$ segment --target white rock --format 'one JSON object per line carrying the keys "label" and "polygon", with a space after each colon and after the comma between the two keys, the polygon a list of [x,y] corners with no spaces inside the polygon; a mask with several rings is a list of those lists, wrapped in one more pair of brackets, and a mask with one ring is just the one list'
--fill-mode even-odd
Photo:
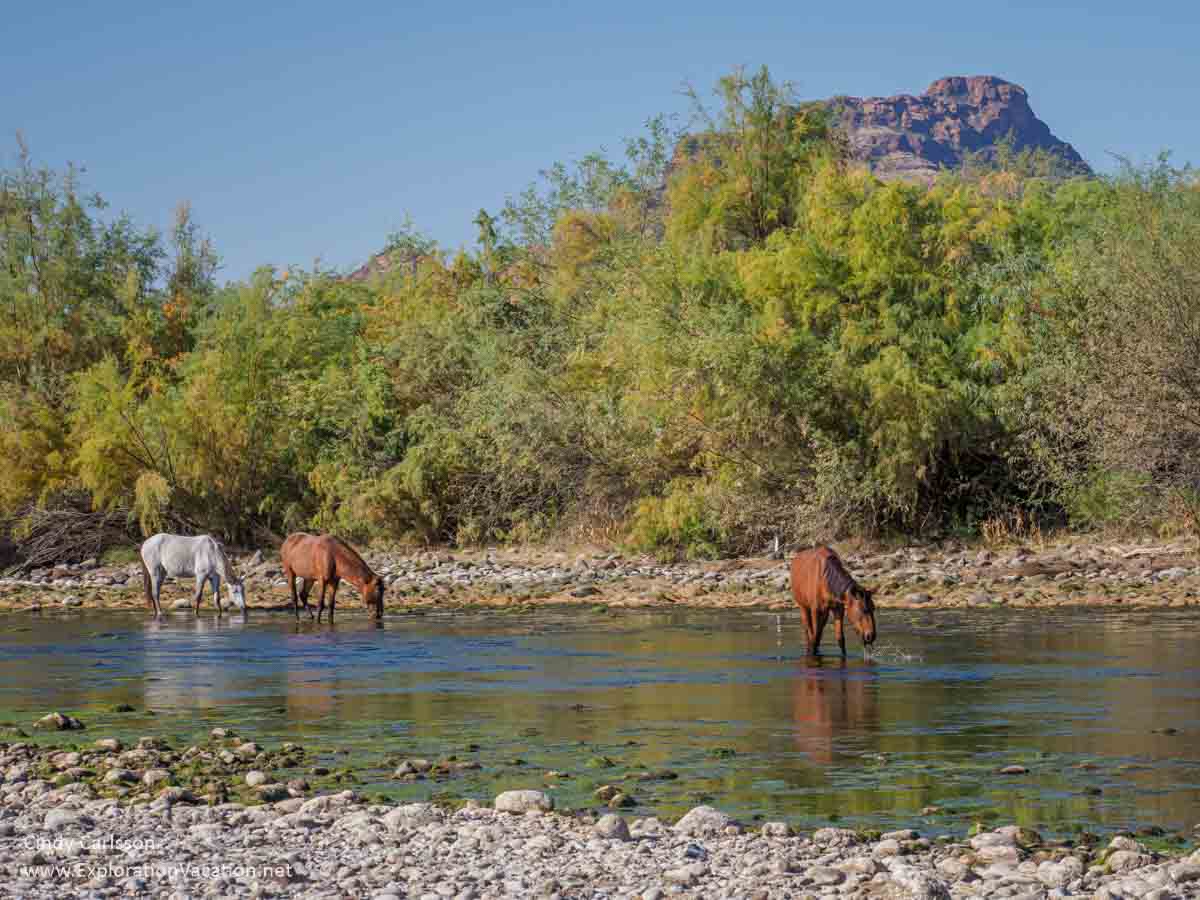
{"label": "white rock", "polygon": [[913,900],[951,900],[950,890],[945,882],[926,872],[908,865],[895,864],[891,868],[890,873],[892,879],[906,889]]}
{"label": "white rock", "polygon": [[690,836],[718,835],[724,833],[724,829],[734,823],[728,816],[711,807],[702,805],[694,808],[682,817],[673,829],[675,833]]}
{"label": "white rock", "polygon": [[494,807],[497,811],[516,813],[524,813],[532,810],[547,812],[554,809],[554,799],[543,792],[534,790],[514,790],[501,793],[495,798]]}
{"label": "white rock", "polygon": [[1084,867],[1077,857],[1069,856],[1058,862],[1045,861],[1037,867],[1036,875],[1041,882],[1050,887],[1061,887],[1082,876],[1084,871]]}
{"label": "white rock", "polygon": [[403,828],[418,828],[431,824],[441,823],[443,816],[442,812],[434,805],[427,803],[414,803],[399,806],[382,817],[382,821],[388,829],[393,831]]}
{"label": "white rock", "polygon": [[43,828],[48,831],[54,831],[74,825],[89,827],[94,824],[94,820],[78,811],[70,809],[58,808],[47,812],[43,821]]}

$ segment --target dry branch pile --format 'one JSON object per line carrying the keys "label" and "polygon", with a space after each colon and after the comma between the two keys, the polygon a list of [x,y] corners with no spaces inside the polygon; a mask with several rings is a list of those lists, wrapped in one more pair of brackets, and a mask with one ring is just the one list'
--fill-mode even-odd
{"label": "dry branch pile", "polygon": [[84,497],[72,496],[60,499],[51,507],[28,506],[8,523],[12,541],[16,547],[17,568],[25,570],[65,563],[78,563],[90,558],[97,558],[109,548],[138,541],[135,522],[126,510],[95,511]]}

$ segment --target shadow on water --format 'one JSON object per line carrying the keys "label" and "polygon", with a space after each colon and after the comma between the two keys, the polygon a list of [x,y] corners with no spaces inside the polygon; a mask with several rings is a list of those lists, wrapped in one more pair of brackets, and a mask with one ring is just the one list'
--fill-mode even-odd
{"label": "shadow on water", "polygon": [[[705,801],[742,816],[768,815],[805,823],[909,825],[925,806],[940,806],[939,827],[961,831],[977,820],[1002,819],[1064,832],[1076,827],[1192,826],[1200,816],[1200,673],[1190,638],[1200,619],[1195,613],[1023,612],[884,612],[880,636],[919,663],[804,656],[795,616],[694,610],[597,615],[584,610],[387,617],[381,624],[347,609],[333,626],[282,613],[223,616],[174,614],[155,622],[134,614],[78,614],[16,620],[21,626],[0,631],[0,719],[24,725],[53,708],[83,717],[89,736],[159,734],[194,742],[219,724],[263,742],[300,741],[322,758],[362,774],[362,789],[395,797],[490,796],[508,786],[541,786],[549,769],[571,774],[551,788],[565,806],[588,804],[597,785],[619,782],[634,793],[641,813],[673,814]],[[390,777],[397,757],[478,759],[483,769],[445,782],[402,783]],[[1025,776],[1001,776],[997,770],[1017,762],[1030,770]]]}

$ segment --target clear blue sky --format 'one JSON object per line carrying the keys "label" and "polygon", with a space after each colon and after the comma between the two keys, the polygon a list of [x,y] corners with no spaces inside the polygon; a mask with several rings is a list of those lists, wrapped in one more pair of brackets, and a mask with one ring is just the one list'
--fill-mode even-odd
{"label": "clear blue sky", "polygon": [[[1025,86],[1036,113],[1098,169],[1112,169],[1109,152],[1145,160],[1168,148],[1176,162],[1199,162],[1200,3],[1172,0],[1154,4],[1096,2],[1048,9],[1041,4],[887,3],[871,0],[849,3],[558,2],[509,8],[505,3],[277,2],[266,0],[162,3],[29,3],[7,19],[0,68],[6,129],[23,133],[38,161],[58,168],[70,160],[86,167],[88,185],[140,222],[166,227],[177,202],[187,199],[224,258],[224,278],[243,278],[259,264],[351,267],[367,258],[409,214],[420,228],[450,248],[474,242],[473,216],[481,206],[494,212],[549,164],[602,148],[614,151],[653,114],[687,109],[677,89],[686,80],[705,90],[734,66],[767,64],[777,78],[795,81],[803,97],[916,93],[943,75],[995,74]],[[0,154],[6,165],[16,156],[10,137]]]}

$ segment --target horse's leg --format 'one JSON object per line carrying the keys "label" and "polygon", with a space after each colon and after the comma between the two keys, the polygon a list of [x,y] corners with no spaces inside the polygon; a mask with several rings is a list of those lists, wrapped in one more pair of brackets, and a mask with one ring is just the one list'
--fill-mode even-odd
{"label": "horse's leg", "polygon": [[340,581],[340,579],[335,576],[332,582],[332,587],[329,605],[330,619],[330,623],[333,622],[336,599],[336,595]]}
{"label": "horse's leg", "polygon": [[800,608],[804,623],[808,648],[808,652],[810,656],[815,654],[816,647],[815,640],[815,631],[813,617],[813,612],[807,605]]}
{"label": "horse's leg", "polygon": [[834,614],[834,619],[835,633],[842,657],[847,657],[845,642],[844,629],[844,609],[839,609]]}
{"label": "horse's leg", "polygon": [[313,580],[302,578],[301,583],[300,597],[304,607],[308,611],[310,607],[309,598],[313,584]]}
{"label": "horse's leg", "polygon": [[161,604],[161,592],[166,572],[156,567],[152,577],[152,595],[155,612],[155,617],[161,617],[162,613]]}
{"label": "horse's leg", "polygon": [[299,606],[295,581],[296,575],[289,567],[284,566],[284,575],[289,586],[293,609],[297,619],[299,618]]}
{"label": "horse's leg", "polygon": [[324,578],[319,579],[320,592],[316,622],[317,620],[318,625],[321,621],[325,605],[325,601],[327,582]]}
{"label": "horse's leg", "polygon": [[823,632],[827,622],[829,614],[827,610],[814,611],[815,622],[813,644],[813,655],[819,655],[819,650]]}
{"label": "horse's leg", "polygon": [[196,576],[193,602],[195,615],[199,616],[203,590],[208,578],[207,574]]}
{"label": "horse's leg", "polygon": [[210,583],[216,607],[218,618],[222,615],[223,611],[222,607],[220,590],[221,582],[220,576],[214,572],[210,577]]}

